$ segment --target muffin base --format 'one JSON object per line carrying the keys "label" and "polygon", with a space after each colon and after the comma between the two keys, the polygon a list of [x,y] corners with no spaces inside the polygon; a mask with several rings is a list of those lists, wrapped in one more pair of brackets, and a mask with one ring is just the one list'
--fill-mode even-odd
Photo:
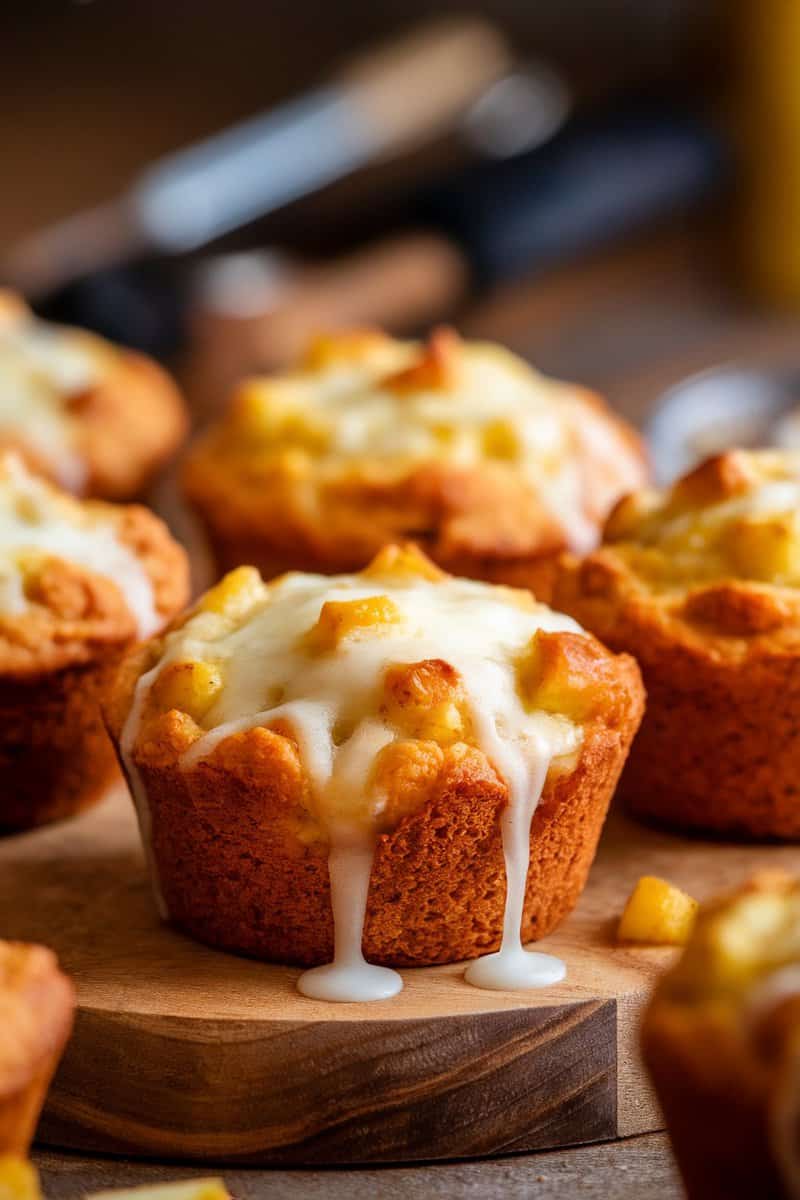
{"label": "muffin base", "polygon": [[116,665],[116,659],[89,666],[77,666],[28,680],[0,680],[0,831],[20,831],[68,817],[99,801],[119,774],[115,755],[101,717],[98,699]]}
{"label": "muffin base", "polygon": [[[230,770],[223,742],[213,755],[185,774],[173,763],[163,766],[140,764],[152,821],[152,853],[170,920],[202,942],[272,961],[310,965],[330,961],[334,949],[326,841],[303,842],[295,831],[300,818],[275,767],[271,778],[256,769]],[[430,965],[472,958],[499,948],[506,891],[500,820],[508,793],[480,754],[470,752],[446,766],[433,799],[417,812],[404,818],[393,832],[380,836],[375,850],[362,947],[369,961],[400,966]],[[533,820],[522,933],[525,942],[545,936],[569,913],[578,899],[594,857],[608,804],[640,715],[638,676],[630,663],[633,697],[621,730],[589,727],[576,770],[550,778]],[[254,739],[240,754],[241,763],[258,763],[257,729],[240,737]]]}
{"label": "muffin base", "polygon": [[771,1101],[781,1090],[780,1075],[748,1053],[741,1032],[713,1008],[692,1013],[655,1000],[644,1017],[642,1041],[645,1061],[653,1079],[689,1200],[784,1200],[789,1193],[775,1155],[770,1126]]}
{"label": "muffin base", "polygon": [[631,653],[638,661],[647,692],[647,709],[620,782],[619,793],[629,811],[638,818],[670,829],[738,839],[800,840],[800,791],[796,765],[800,758],[800,645],[796,618],[784,613],[782,600],[766,590],[735,583],[700,589],[674,601],[655,600],[645,591],[632,589],[627,573],[610,550],[601,550],[582,563],[564,558],[553,590],[552,605],[574,617],[613,651]]}

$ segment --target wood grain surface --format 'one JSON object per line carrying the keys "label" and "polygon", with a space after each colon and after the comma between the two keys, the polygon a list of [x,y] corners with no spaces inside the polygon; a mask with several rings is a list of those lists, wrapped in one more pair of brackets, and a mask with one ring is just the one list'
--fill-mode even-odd
{"label": "wood grain surface", "polygon": [[[539,1200],[640,1200],[648,1195],[660,1200],[680,1200],[684,1195],[665,1135],[657,1133],[624,1140],[531,1155],[515,1155],[499,1159],[353,1169],[279,1169],[227,1168],[221,1172],[235,1200],[399,1200]],[[210,1169],[96,1158],[42,1149],[35,1157],[48,1200],[72,1200],[102,1188],[149,1185],[210,1173]]]}
{"label": "wood grain surface", "polygon": [[268,1163],[392,1162],[487,1155],[600,1140],[657,1129],[661,1124],[635,1050],[637,1019],[653,977],[672,955],[668,950],[614,946],[613,927],[632,883],[644,872],[663,874],[703,898],[765,862],[800,870],[800,849],[703,844],[648,830],[615,815],[608,826],[589,884],[576,913],[541,946],[566,958],[569,972],[565,983],[534,993],[490,993],[466,986],[460,965],[404,971],[405,990],[394,1000],[368,1005],[331,1005],[302,998],[293,989],[298,970],[251,961],[203,948],[159,922],[154,913],[130,804],[121,792],[75,821],[0,842],[0,923],[9,936],[49,942],[78,984],[80,1006],[76,1030],[51,1093],[40,1136],[51,1145],[161,1157]]}

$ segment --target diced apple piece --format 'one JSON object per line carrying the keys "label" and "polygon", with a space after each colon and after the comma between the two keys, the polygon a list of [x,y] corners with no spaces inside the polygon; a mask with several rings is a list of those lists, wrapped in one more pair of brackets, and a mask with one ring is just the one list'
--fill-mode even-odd
{"label": "diced apple piece", "polygon": [[361,574],[371,578],[378,578],[401,581],[412,579],[422,579],[436,583],[447,577],[445,573],[439,568],[412,542],[400,544],[391,544],[383,547]]}
{"label": "diced apple piece", "polygon": [[200,721],[216,700],[224,685],[222,674],[218,664],[206,661],[172,662],[160,674],[153,685],[151,694],[154,705],[165,711],[175,709],[188,714],[196,721]]}
{"label": "diced apple piece", "polygon": [[466,699],[462,682],[458,673],[446,660],[432,659],[410,664],[396,664],[387,669],[384,679],[384,691],[387,716],[410,737],[431,740],[443,746],[464,739],[467,723],[465,716]]}
{"label": "diced apple piece", "polygon": [[303,365],[306,369],[315,371],[342,364],[368,362],[373,356],[376,350],[381,351],[390,345],[390,339],[381,331],[366,329],[353,329],[327,334],[320,334],[313,338],[308,347],[303,360]]}
{"label": "diced apple piece", "polygon": [[566,632],[550,633],[539,630],[534,636],[518,670],[519,689],[528,708],[566,716],[578,722],[584,721],[606,706],[610,709],[615,706],[619,685],[616,681],[612,658],[600,645],[584,635]]}
{"label": "diced apple piece", "polygon": [[222,1178],[204,1178],[150,1186],[148,1185],[126,1189],[115,1189],[100,1191],[86,1197],[86,1200],[230,1200],[230,1195]]}
{"label": "diced apple piece", "polygon": [[218,583],[202,596],[198,603],[198,611],[210,612],[237,620],[243,617],[264,596],[266,588],[257,569],[251,566],[240,566],[226,574]]}
{"label": "diced apple piece", "polygon": [[0,1200],[40,1200],[41,1196],[38,1175],[34,1167],[26,1161],[16,1156],[10,1155],[0,1155]]}
{"label": "diced apple piece", "polygon": [[384,595],[343,601],[328,601],[323,604],[318,620],[308,634],[311,647],[321,652],[333,651],[346,639],[361,638],[379,633],[384,629],[402,622],[402,614],[392,599]]}
{"label": "diced apple piece", "polygon": [[686,945],[692,930],[698,909],[698,903],[685,892],[666,881],[654,876],[642,876],[631,893],[620,921],[618,931],[618,940],[657,945]]}
{"label": "diced apple piece", "polygon": [[496,420],[489,423],[485,428],[482,435],[482,448],[485,455],[490,458],[504,460],[515,460],[520,454],[520,443],[518,435],[512,422],[507,420]]}
{"label": "diced apple piece", "polygon": [[742,518],[729,526],[725,539],[728,555],[737,572],[749,578],[764,581],[774,581],[780,579],[793,579],[800,575],[800,530],[791,514],[757,518],[749,517]]}

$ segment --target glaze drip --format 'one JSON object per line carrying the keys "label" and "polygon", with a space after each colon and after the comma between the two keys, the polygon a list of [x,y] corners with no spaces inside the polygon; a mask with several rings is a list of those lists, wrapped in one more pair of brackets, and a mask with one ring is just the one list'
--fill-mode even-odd
{"label": "glaze drip", "polygon": [[[452,665],[463,685],[468,713],[464,733],[486,756],[508,788],[508,804],[501,823],[508,886],[501,951],[469,967],[467,981],[488,988],[537,987],[564,977],[564,965],[548,956],[522,950],[521,927],[530,850],[530,827],[552,761],[573,756],[581,744],[581,730],[566,718],[527,708],[518,689],[517,664],[538,629],[579,631],[574,621],[489,585],[453,579],[442,583],[416,580],[393,586],[363,578],[289,575],[274,583],[244,622],[234,628],[209,612],[201,613],[168,637],[162,660],[140,680],[121,742],[145,840],[150,839],[148,804],[132,757],[152,680],[172,661],[215,661],[226,683],[204,718],[205,730],[180,760],[183,770],[193,770],[226,737],[256,727],[290,724],[310,781],[315,814],[327,832],[335,949],[333,962],[302,974],[297,986],[306,995],[323,1000],[354,1001],[388,998],[403,987],[399,974],[364,961],[362,939],[380,813],[371,780],[377,756],[385,747],[406,736],[382,699],[385,674],[391,666],[435,660]],[[386,624],[320,647],[309,633],[318,629],[324,605],[369,600]],[[281,703],[264,708],[263,698],[277,693]]]}

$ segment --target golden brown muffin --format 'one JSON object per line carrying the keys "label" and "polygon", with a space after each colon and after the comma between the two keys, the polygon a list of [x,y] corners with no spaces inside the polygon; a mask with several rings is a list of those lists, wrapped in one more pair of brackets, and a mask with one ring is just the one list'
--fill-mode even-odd
{"label": "golden brown muffin", "polygon": [[126,499],[140,494],[156,470],[171,457],[187,432],[187,417],[181,397],[167,373],[149,358],[114,345],[86,331],[56,325],[37,319],[15,294],[0,290],[0,446],[17,450],[32,467],[75,494],[110,499]]}
{"label": "golden brown muffin", "polygon": [[59,969],[53,953],[40,946],[0,941],[0,1155],[24,1156],[27,1152],[49,1084],[72,1028],[74,1004],[74,993],[71,983]]}
{"label": "golden brown muffin", "polygon": [[116,774],[115,757],[104,728],[96,699],[122,655],[138,638],[152,635],[185,604],[188,597],[188,566],[184,552],[172,539],[161,521],[139,506],[119,507],[97,501],[78,501],[28,473],[16,455],[0,456],[0,829],[24,829],[71,814],[100,798]]}
{"label": "golden brown muffin", "polygon": [[797,766],[800,754],[800,455],[773,451],[732,451],[709,460],[664,493],[642,492],[623,500],[608,519],[603,546],[582,561],[564,561],[552,602],[575,617],[609,646],[633,654],[640,664],[648,694],[648,709],[621,783],[621,791],[634,814],[671,826],[736,836],[794,839],[800,837],[800,806],[797,801]]}
{"label": "golden brown muffin", "polygon": [[678,963],[660,981],[644,1018],[642,1036],[644,1057],[654,1081],[690,1200],[785,1200],[800,1196],[800,883],[778,872],[765,872],[744,887],[701,910],[692,938]]}
{"label": "golden brown muffin", "polygon": [[410,537],[445,569],[469,576],[546,588],[547,578],[538,572],[541,559],[566,546],[583,551],[594,545],[602,521],[617,497],[647,480],[643,452],[635,434],[586,389],[544,378],[503,347],[461,341],[452,330],[439,329],[425,345],[398,341],[378,333],[354,332],[318,338],[294,373],[246,381],[239,389],[227,414],[191,449],[183,476],[187,496],[201,514],[222,568],[254,562],[266,577],[290,569],[332,572],[360,569],[388,541]]}
{"label": "golden brown muffin", "polygon": [[[170,633],[137,650],[124,663],[106,715],[131,779],[165,914],[190,934],[212,944],[285,963],[322,964],[338,953],[351,925],[364,921],[363,951],[374,962],[416,966],[474,957],[499,948],[507,909],[506,867],[516,835],[519,914],[511,940],[540,938],[569,913],[584,885],[610,797],[643,708],[639,673],[630,657],[614,657],[570,620],[534,602],[530,593],[446,576],[414,547],[388,547],[358,576],[287,575],[265,585],[255,569],[242,567],[225,577]],[[363,888],[360,916],[341,896],[358,874]]]}

